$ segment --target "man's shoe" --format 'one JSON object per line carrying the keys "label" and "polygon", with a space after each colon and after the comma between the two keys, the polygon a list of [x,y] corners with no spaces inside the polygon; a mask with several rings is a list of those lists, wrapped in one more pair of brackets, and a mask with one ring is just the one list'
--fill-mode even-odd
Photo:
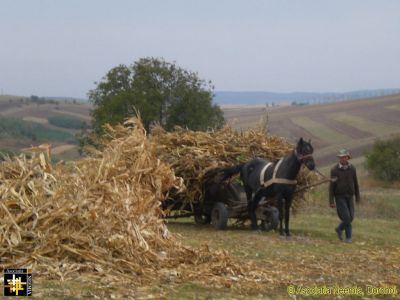
{"label": "man's shoe", "polygon": [[346,238],[345,242],[348,243],[352,243],[352,239],[350,238]]}
{"label": "man's shoe", "polygon": [[338,229],[340,228],[335,228],[335,230],[340,241],[341,240],[342,242],[343,238],[342,235],[342,231],[340,230]]}

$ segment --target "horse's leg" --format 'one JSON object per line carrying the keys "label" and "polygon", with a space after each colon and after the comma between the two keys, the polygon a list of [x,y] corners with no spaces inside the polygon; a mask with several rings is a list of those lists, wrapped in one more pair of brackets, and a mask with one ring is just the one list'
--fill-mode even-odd
{"label": "horse's leg", "polygon": [[256,210],[260,201],[261,200],[263,195],[263,191],[261,190],[259,190],[255,195],[251,202],[250,201],[249,209],[248,213],[251,220],[251,226],[253,230],[257,230],[258,228],[256,214]]}
{"label": "horse's leg", "polygon": [[244,189],[245,191],[248,204],[251,202],[252,198],[252,193],[253,193],[251,188],[247,185],[244,185]]}
{"label": "horse's leg", "polygon": [[285,199],[285,232],[287,237],[289,237],[290,236],[289,227],[290,209],[292,201],[293,198],[290,196]]}
{"label": "horse's leg", "polygon": [[279,225],[280,235],[282,236],[284,235],[283,226],[283,203],[284,199],[283,199],[282,195],[278,195],[277,197],[277,201],[279,213],[279,217],[280,227]]}
{"label": "horse's leg", "polygon": [[253,224],[254,224],[252,217],[252,213],[251,212],[253,208],[252,205],[253,204],[252,197],[253,192],[251,188],[247,185],[244,185],[244,189],[246,194],[247,201],[247,205],[248,213],[252,223],[252,227],[253,229],[257,229],[258,228],[253,228]]}
{"label": "horse's leg", "polygon": [[245,185],[244,184],[244,189],[246,194],[247,202],[247,206],[248,212],[250,212],[252,200],[252,194],[253,194],[252,190],[249,186]]}

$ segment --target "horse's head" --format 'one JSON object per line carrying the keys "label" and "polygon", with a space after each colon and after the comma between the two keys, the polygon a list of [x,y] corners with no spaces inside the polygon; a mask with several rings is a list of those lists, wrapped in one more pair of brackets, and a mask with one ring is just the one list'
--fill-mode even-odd
{"label": "horse's head", "polygon": [[300,139],[297,144],[296,147],[295,153],[298,159],[301,163],[304,163],[309,170],[314,170],[315,168],[315,164],[313,156],[312,157],[313,152],[313,148],[310,140],[307,142],[301,138]]}

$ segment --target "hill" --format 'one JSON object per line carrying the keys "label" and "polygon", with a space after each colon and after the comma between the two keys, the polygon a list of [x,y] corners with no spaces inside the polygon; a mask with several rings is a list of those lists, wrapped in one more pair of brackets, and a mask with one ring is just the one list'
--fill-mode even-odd
{"label": "hill", "polygon": [[91,119],[90,114],[91,104],[75,101],[59,100],[42,98],[38,102],[33,98],[3,95],[0,98],[0,150],[7,152],[29,147],[44,143],[50,143],[53,147],[53,153],[60,158],[74,158],[78,155],[75,135],[81,131],[81,127],[90,127],[90,123]]}
{"label": "hill", "polygon": [[364,90],[341,93],[336,93],[332,92],[328,93],[304,92],[281,93],[265,92],[261,91],[257,92],[248,92],[218,91],[215,93],[214,100],[217,104],[222,105],[232,104],[241,105],[269,104],[271,106],[290,104],[293,102],[310,104],[317,103],[322,103],[342,101],[365,98],[382,96],[396,94],[400,93],[400,89],[381,89],[377,90]]}
{"label": "hill", "polygon": [[[315,158],[320,166],[330,165],[335,159],[334,154],[342,147],[349,148],[355,158],[361,157],[372,144],[376,138],[384,138],[396,133],[400,133],[400,94],[388,96],[311,105],[297,106],[268,107],[264,105],[229,105],[222,106],[226,120],[231,122],[235,121],[234,127],[238,129],[255,126],[267,111],[268,119],[268,125],[270,132],[287,138],[293,143],[300,137],[311,139],[315,148]],[[48,100],[44,103],[34,103],[30,98],[4,95],[0,97],[0,118],[13,118],[18,120],[21,125],[19,131],[0,137],[0,149],[19,149],[39,144],[47,136],[51,136],[53,140],[47,141],[53,145],[53,153],[64,159],[77,158],[77,147],[71,143],[71,137],[64,134],[74,135],[80,132],[79,122],[85,122],[86,126],[90,127],[90,116],[91,104],[79,102]],[[27,136],[20,132],[26,132],[25,128],[37,131],[43,132],[47,129],[51,131],[51,135],[40,134],[32,139],[32,134],[28,131]],[[9,126],[13,121],[7,121]]]}
{"label": "hill", "polygon": [[354,158],[361,157],[377,138],[386,138],[393,134],[400,134],[400,94],[387,96],[333,103],[298,106],[292,106],[269,108],[262,106],[222,106],[226,120],[233,122],[236,129],[255,126],[263,116],[268,115],[268,128],[271,133],[286,137],[292,142],[301,137],[312,140],[315,150],[315,158],[320,166],[331,164],[335,159],[335,153],[341,148],[348,148],[352,153]]}

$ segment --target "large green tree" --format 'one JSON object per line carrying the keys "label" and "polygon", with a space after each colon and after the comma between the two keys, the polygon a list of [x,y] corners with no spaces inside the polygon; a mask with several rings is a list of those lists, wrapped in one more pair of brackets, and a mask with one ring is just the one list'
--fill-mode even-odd
{"label": "large green tree", "polygon": [[98,82],[96,88],[89,92],[89,99],[95,105],[92,113],[94,130],[100,131],[103,124],[107,123],[114,124],[122,122],[126,118],[134,114],[135,109],[139,111],[146,129],[156,123],[169,130],[177,125],[194,130],[205,130],[209,128],[216,128],[222,126],[224,122],[223,114],[220,107],[212,103],[213,87],[211,82],[200,79],[196,73],[184,69],[176,65],[157,58],[143,58],[130,66],[120,65],[110,70],[102,80]]}

